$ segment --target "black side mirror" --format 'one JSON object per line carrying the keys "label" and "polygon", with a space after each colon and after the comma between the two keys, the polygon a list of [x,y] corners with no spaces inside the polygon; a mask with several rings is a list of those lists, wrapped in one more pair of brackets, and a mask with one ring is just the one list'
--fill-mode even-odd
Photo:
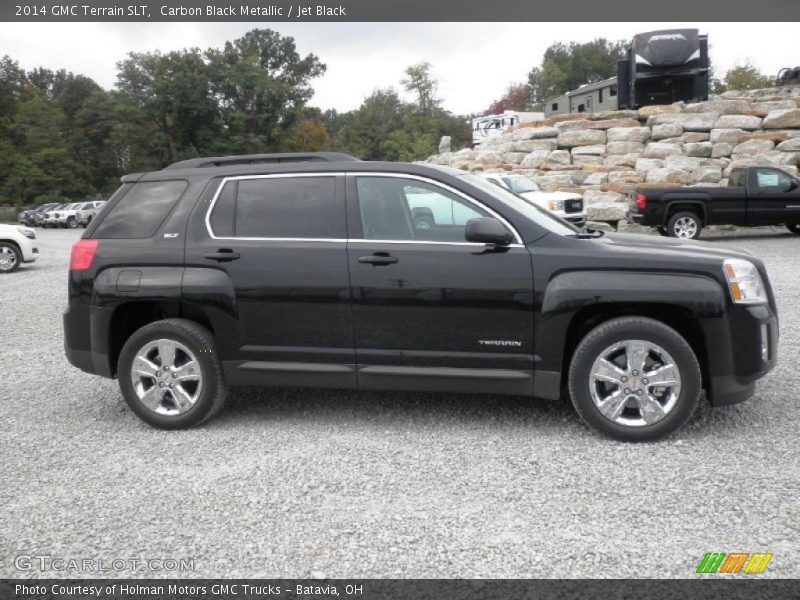
{"label": "black side mirror", "polygon": [[499,220],[494,218],[476,218],[467,221],[465,228],[465,238],[468,242],[500,245],[502,246],[509,245],[513,239],[511,234]]}

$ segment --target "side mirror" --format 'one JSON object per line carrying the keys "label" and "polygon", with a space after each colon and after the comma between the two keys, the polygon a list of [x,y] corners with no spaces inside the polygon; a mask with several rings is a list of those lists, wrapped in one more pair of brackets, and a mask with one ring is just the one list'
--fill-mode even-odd
{"label": "side mirror", "polygon": [[467,221],[465,228],[465,237],[466,241],[476,243],[492,244],[504,246],[510,244],[513,238],[511,234],[499,220],[494,218],[477,218]]}

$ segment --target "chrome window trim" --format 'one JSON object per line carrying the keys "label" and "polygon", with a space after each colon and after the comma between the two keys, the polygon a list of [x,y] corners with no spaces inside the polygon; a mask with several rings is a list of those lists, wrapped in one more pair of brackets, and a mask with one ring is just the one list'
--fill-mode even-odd
{"label": "chrome window trim", "polygon": [[495,211],[451,186],[423,176],[402,173],[380,172],[317,172],[313,173],[282,173],[255,175],[245,175],[224,177],[220,183],[206,211],[205,220],[206,230],[212,240],[289,242],[370,243],[405,244],[485,247],[486,244],[470,242],[454,242],[403,240],[390,240],[355,238],[304,238],[282,237],[228,237],[215,235],[210,224],[210,216],[223,189],[228,182],[244,180],[278,178],[355,176],[388,177],[411,179],[421,181],[443,189],[468,201],[496,218],[510,230],[515,238],[516,242],[504,247],[513,248],[525,247],[518,232],[509,222]]}

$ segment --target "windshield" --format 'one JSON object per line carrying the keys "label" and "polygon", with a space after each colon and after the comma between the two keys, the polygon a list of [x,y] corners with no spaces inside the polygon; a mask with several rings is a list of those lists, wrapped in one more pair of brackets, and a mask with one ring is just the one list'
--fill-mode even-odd
{"label": "windshield", "polygon": [[541,191],[539,187],[531,178],[524,176],[514,176],[512,177],[504,177],[503,180],[511,191],[518,194],[529,192],[536,192]]}
{"label": "windshield", "polygon": [[575,235],[581,231],[572,225],[549,212],[527,201],[513,193],[481,177],[468,173],[458,176],[469,183],[479,188],[507,206],[515,210],[549,231],[556,234],[566,236]]}

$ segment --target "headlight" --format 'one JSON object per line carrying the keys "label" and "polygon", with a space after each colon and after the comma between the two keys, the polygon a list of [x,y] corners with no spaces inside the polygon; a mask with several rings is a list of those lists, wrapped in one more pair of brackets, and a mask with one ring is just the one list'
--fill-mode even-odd
{"label": "headlight", "polygon": [[732,299],[735,303],[746,304],[758,304],[767,302],[766,288],[757,269],[753,263],[742,259],[726,259],[723,264],[724,273],[727,280]]}
{"label": "headlight", "polygon": [[553,211],[557,210],[558,211],[563,211],[564,209],[564,201],[562,200],[553,200],[549,201],[549,210]]}
{"label": "headlight", "polygon": [[35,232],[31,229],[20,227],[17,228],[21,234],[30,239],[36,239],[36,237]]}

